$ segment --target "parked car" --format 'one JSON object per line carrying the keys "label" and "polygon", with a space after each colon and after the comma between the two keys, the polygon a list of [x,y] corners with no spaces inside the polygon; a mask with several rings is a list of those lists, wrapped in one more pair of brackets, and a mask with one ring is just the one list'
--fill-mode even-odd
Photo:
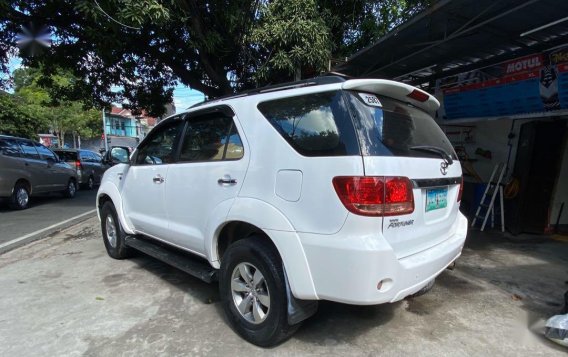
{"label": "parked car", "polygon": [[[127,164],[115,165],[105,173],[97,195],[97,206],[105,247],[111,258],[124,259],[135,249],[147,253],[206,281],[218,281],[223,308],[229,322],[242,337],[258,346],[273,346],[290,336],[303,320],[315,313],[318,300],[329,300],[348,304],[371,305],[398,301],[408,296],[426,292],[440,273],[460,256],[467,232],[467,220],[459,211],[462,188],[462,171],[452,146],[431,115],[440,105],[435,98],[422,90],[397,82],[375,79],[345,80],[339,77],[324,77],[263,89],[210,101],[160,122],[137,147]],[[444,303],[452,304],[450,295]]]}
{"label": "parked car", "polygon": [[77,176],[75,170],[65,162],[60,160],[51,150],[41,144],[28,139],[0,135],[0,198],[7,198],[12,209],[24,209],[28,207],[30,197],[40,194],[52,192],[60,192],[71,199],[75,196],[77,188]]}
{"label": "parked car", "polygon": [[101,155],[93,151],[81,149],[55,149],[54,152],[64,161],[76,169],[79,184],[84,188],[92,190],[95,186],[100,184],[103,174],[109,166],[103,162]]}

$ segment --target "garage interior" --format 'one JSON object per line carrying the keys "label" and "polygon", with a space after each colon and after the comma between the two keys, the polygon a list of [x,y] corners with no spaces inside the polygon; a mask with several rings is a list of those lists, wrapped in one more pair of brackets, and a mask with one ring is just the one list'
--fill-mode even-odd
{"label": "garage interior", "polygon": [[[360,51],[335,67],[333,71],[347,76],[391,79],[417,86],[436,96],[442,105],[435,118],[452,143],[460,159],[464,173],[464,193],[461,210],[472,222],[492,172],[497,164],[504,163],[503,186],[505,227],[507,235],[534,234],[562,239],[568,232],[568,157],[567,132],[568,110],[568,3],[553,0],[505,1],[481,0],[446,0],[436,2],[432,7],[409,20],[370,46]],[[485,229],[500,231],[499,200],[497,193],[493,230],[489,219]]]}

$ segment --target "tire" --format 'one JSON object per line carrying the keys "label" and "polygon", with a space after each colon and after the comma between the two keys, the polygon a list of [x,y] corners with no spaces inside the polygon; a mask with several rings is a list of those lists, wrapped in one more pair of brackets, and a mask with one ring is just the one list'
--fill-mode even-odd
{"label": "tire", "polygon": [[14,188],[11,196],[9,202],[9,207],[16,210],[22,210],[28,208],[29,202],[29,190],[26,184],[22,183],[17,183]]}
{"label": "tire", "polygon": [[126,235],[121,225],[117,215],[116,210],[112,202],[105,202],[101,210],[101,225],[103,240],[106,249],[109,256],[115,259],[124,259],[130,257],[132,253],[131,249],[125,245],[125,239]]}
{"label": "tire", "polygon": [[408,297],[413,298],[421,296],[427,293],[434,287],[435,283],[435,279],[433,279],[425,285],[422,289]]}
{"label": "tire", "polygon": [[[268,242],[266,237],[252,236],[231,244],[223,256],[220,272],[220,294],[224,311],[226,316],[234,330],[246,340],[251,343],[262,347],[272,347],[289,338],[301,324],[288,325],[287,310],[286,284],[281,259],[273,246]],[[254,281],[257,273],[261,274],[256,285]],[[240,312],[237,305],[241,306],[244,314]]]}
{"label": "tire", "polygon": [[77,190],[77,186],[76,182],[72,179],[70,179],[67,184],[67,186],[65,190],[63,192],[64,197],[69,198],[74,198],[76,194]]}
{"label": "tire", "polygon": [[87,183],[84,184],[84,188],[87,190],[93,190],[95,186],[94,176],[89,176]]}

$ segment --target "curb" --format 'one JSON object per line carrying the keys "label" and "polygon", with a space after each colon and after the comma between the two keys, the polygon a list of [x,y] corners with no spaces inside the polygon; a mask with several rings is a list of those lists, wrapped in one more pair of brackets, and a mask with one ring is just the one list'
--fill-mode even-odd
{"label": "curb", "polygon": [[68,219],[53,225],[12,240],[5,243],[0,244],[0,255],[33,242],[57,233],[91,218],[96,216],[96,211],[95,209]]}

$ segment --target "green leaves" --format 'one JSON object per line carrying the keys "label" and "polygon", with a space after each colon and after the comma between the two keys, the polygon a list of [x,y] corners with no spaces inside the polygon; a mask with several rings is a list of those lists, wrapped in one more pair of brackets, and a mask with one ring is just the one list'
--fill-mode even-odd
{"label": "green leaves", "polygon": [[46,121],[42,120],[40,113],[35,112],[34,109],[25,105],[25,101],[20,97],[3,92],[0,91],[0,133],[22,137],[37,139],[36,134],[46,127]]}
{"label": "green leaves", "polygon": [[264,80],[269,78],[274,71],[281,71],[287,74],[291,75],[305,67],[310,67],[319,72],[325,70],[331,54],[331,46],[329,29],[319,14],[315,0],[275,0],[261,7],[259,24],[252,31],[250,40],[266,48],[269,53],[264,60],[256,74],[257,80]]}
{"label": "green leaves", "polygon": [[[211,98],[265,84],[292,80],[299,75],[310,77],[327,70],[330,59],[344,58],[370,44],[429,4],[431,0],[151,0],[61,0],[43,1],[0,0],[0,71],[7,72],[9,57],[17,52],[14,36],[29,22],[50,25],[55,45],[33,58],[23,58],[23,66],[42,69],[48,74],[55,69],[68,71],[74,78],[68,86],[50,77],[51,83],[42,83],[51,88],[50,101],[81,100],[88,105],[101,107],[114,102],[128,102],[133,109],[146,110],[156,117],[164,113],[164,104],[171,102],[172,88],[180,83],[201,91]],[[0,87],[8,82],[0,75]]]}

